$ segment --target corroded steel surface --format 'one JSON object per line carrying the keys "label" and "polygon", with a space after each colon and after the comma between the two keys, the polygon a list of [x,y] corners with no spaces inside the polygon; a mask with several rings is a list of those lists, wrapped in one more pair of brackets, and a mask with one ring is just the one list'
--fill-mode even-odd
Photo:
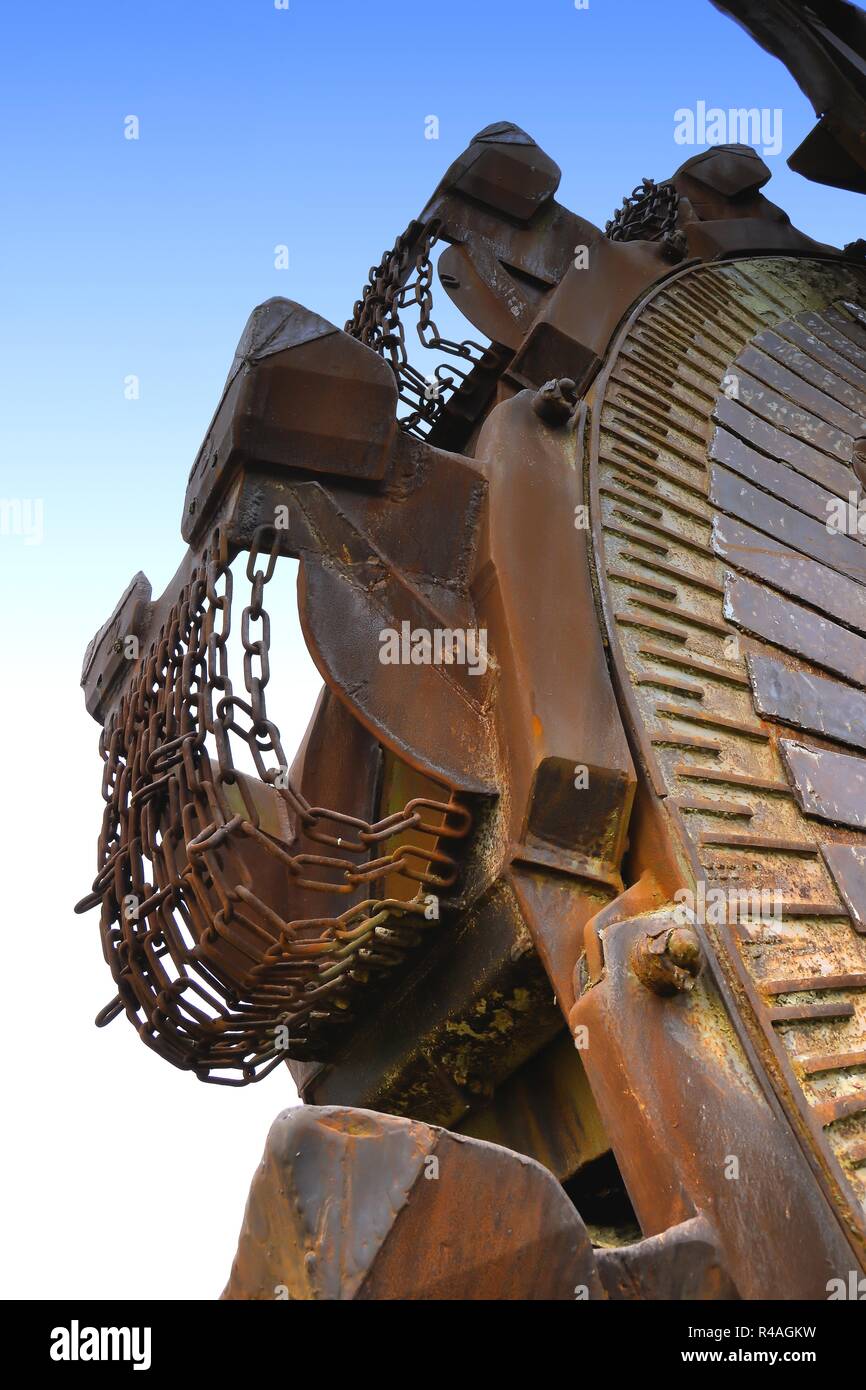
{"label": "corroded steel surface", "polygon": [[[105,814],[99,852],[102,865],[91,896],[79,908],[100,903],[103,948],[119,991],[100,1021],[124,1009],[146,1042],[175,1065],[192,1068],[204,1080],[253,1080],[310,1047],[327,1050],[321,1032],[348,1019],[353,992],[398,966],[430,925],[422,889],[447,890],[456,878],[456,864],[442,846],[468,831],[469,815],[455,803],[415,796],[403,809],[374,822],[312,805],[289,784],[279,731],[266,713],[270,620],[262,599],[280,550],[278,532],[264,527],[255,534],[245,570],[252,593],[242,615],[244,697],[232,687],[228,653],[233,587],[227,537],[217,531],[159,629],[103,736]],[[354,899],[338,916],[287,920],[282,906],[293,890]],[[233,741],[249,749],[260,781],[234,768]],[[365,891],[388,883],[388,896],[368,897]]]}
{"label": "corroded steel surface", "polygon": [[361,1110],[310,1107],[286,1112],[274,1123],[249,1198],[232,1273],[223,1296],[227,1300],[348,1299],[453,1300],[457,1299],[582,1300],[602,1298],[602,1285],[589,1237],[576,1211],[552,1175],[538,1163],[502,1148],[415,1122]]}
{"label": "corroded steel surface", "polygon": [[866,16],[857,5],[846,0],[712,0],[716,7],[735,18],[762,46],[782,60],[810,100],[820,121],[788,161],[792,168],[815,181],[866,193]]}
{"label": "corroded steel surface", "polygon": [[[180,530],[189,550],[162,597],[139,572],[87,651],[82,681],[88,710],[102,726],[105,814],[92,893],[117,994],[97,1021],[125,1012],[149,1047],[206,1081],[254,1082],[286,1060],[307,1107],[278,1120],[251,1195],[227,1298],[819,1298],[866,1261],[866,865],[863,736],[866,725],[866,549],[858,521],[866,468],[866,278],[861,251],[815,243],[764,196],[768,166],[744,145],[705,150],[661,182],[645,178],[602,231],[555,202],[559,168],[515,125],[482,130],[375,268],[343,331],[294,302],[272,299],[252,313],[189,479]],[[269,582],[286,557],[297,558],[300,628],[325,686],[298,753],[287,757],[267,695],[281,612],[264,605]],[[435,326],[434,256],[442,286],[478,335],[447,341]],[[412,313],[430,370],[409,349]]]}
{"label": "corroded steel surface", "polygon": [[[788,678],[810,679],[804,658],[851,681],[865,678],[856,664],[857,633],[833,623],[812,578],[819,559],[831,611],[866,578],[866,550],[861,539],[828,532],[833,501],[861,491],[850,462],[866,407],[866,393],[849,377],[866,341],[856,305],[866,301],[866,274],[823,262],[766,259],[687,271],[647,298],[624,331],[600,385],[593,459],[596,530],[605,606],[627,707],[635,723],[648,773],[699,876],[745,895],[744,919],[704,927],[741,992],[773,1055],[781,1094],[808,1128],[831,1190],[846,1189],[850,1222],[861,1229],[866,1185],[866,1093],[860,1061],[866,1030],[866,942],[853,922],[822,852],[827,846],[862,842],[863,759],[783,737],[793,721],[761,718],[753,695],[771,658]],[[827,721],[858,693],[855,686],[823,679],[822,703]],[[787,597],[748,576],[756,570],[773,580],[769,565],[785,568]],[[751,904],[768,891],[775,896],[769,922]],[[830,331],[845,355],[829,358],[824,334]]]}

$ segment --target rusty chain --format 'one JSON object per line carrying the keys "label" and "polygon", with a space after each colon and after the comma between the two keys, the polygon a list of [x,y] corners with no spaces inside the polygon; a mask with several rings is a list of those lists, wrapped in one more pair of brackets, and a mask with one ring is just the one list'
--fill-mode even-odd
{"label": "rusty chain", "polygon": [[[279,532],[264,526],[254,536],[246,567],[251,596],[241,615],[244,695],[235,692],[229,667],[233,580],[226,534],[215,532],[100,737],[105,807],[93,890],[75,910],[99,906],[103,949],[119,992],[96,1019],[101,1026],[125,1010],[146,1043],[177,1066],[192,1070],[203,1080],[242,1085],[263,1077],[287,1057],[321,1057],[333,1041],[336,1026],[350,1020],[357,993],[399,966],[429,928],[426,889],[436,894],[454,885],[458,867],[440,843],[467,834],[471,818],[459,804],[419,798],[376,823],[312,805],[291,785],[279,731],[268,715],[270,621],[263,598],[279,557]],[[278,903],[292,889],[355,898],[339,915],[285,921]],[[243,773],[234,765],[232,740],[248,749],[258,778]],[[361,896],[386,880],[404,896]],[[423,843],[386,844],[410,832]]]}
{"label": "rusty chain", "polygon": [[661,241],[670,260],[681,259],[685,249],[685,237],[678,228],[679,196],[673,184],[668,182],[657,183],[645,177],[625,199],[621,208],[616,211],[605,227],[605,234],[610,240],[624,242],[639,240]]}
{"label": "rusty chain", "polygon": [[354,308],[353,317],[345,324],[345,331],[388,359],[398,383],[399,400],[409,411],[399,420],[403,429],[424,438],[440,417],[447,398],[469,374],[452,363],[438,365],[428,377],[410,363],[400,311],[415,304],[418,308],[417,334],[423,347],[475,365],[489,360],[490,350],[469,339],[457,341],[442,337],[432,317],[433,306],[432,283],[433,275],[432,250],[439,238],[440,226],[435,220],[425,227],[413,222],[369,274],[368,282]]}

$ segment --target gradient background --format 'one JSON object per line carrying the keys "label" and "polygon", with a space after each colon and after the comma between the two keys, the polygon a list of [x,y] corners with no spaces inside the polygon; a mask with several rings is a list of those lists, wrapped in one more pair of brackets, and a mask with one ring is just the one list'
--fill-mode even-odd
{"label": "gradient background", "polygon": [[[77,684],[84,647],[137,569],[144,569],[160,593],[182,555],[179,524],[186,478],[247,316],[255,304],[277,293],[301,301],[342,326],[374,262],[426,200],[445,168],[480,128],[500,118],[518,122],[564,167],[560,201],[601,225],[643,175],[664,178],[694,151],[674,145],[674,111],[703,99],[711,106],[783,108],[784,140],[768,193],[811,236],[840,246],[863,232],[856,196],[807,184],[783,162],[815,122],[811,109],[785,70],[705,0],[594,0],[580,12],[570,0],[291,0],[288,12],[265,0],[159,0],[78,6],[43,0],[6,17],[0,50],[3,195],[0,497],[43,500],[44,539],[0,536],[3,940],[2,1026],[7,1217],[3,1275],[7,1297],[213,1297],[228,1275],[246,1194],[271,1118],[296,1099],[287,1073],[242,1091],[201,1085],[148,1052],[123,1020],[98,1033],[91,1018],[113,993],[93,915],[76,919],[70,908],[90,887],[101,806],[95,725],[87,718]],[[288,593],[275,638],[280,648],[276,713],[288,752],[297,745],[318,686]],[[290,269],[274,270],[275,245],[289,246]],[[124,117],[140,119],[140,140],[124,139]],[[140,378],[140,400],[124,399],[124,378]],[[428,115],[439,117],[439,140],[423,138]]]}

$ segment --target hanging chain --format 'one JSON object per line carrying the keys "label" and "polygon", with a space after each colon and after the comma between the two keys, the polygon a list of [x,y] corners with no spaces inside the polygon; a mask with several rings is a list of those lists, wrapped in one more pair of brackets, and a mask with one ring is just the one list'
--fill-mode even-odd
{"label": "hanging chain", "polygon": [[[169,1060],[207,1080],[239,1085],[263,1077],[288,1056],[319,1058],[327,1053],[338,1027],[351,1020],[357,996],[398,967],[438,919],[438,894],[453,886],[459,868],[441,842],[466,836],[470,814],[455,802],[415,798],[403,810],[374,822],[312,805],[290,783],[279,731],[266,712],[271,627],[263,596],[278,559],[280,535],[272,526],[256,531],[245,569],[251,595],[240,616],[244,694],[236,693],[229,670],[233,580],[226,534],[216,531],[100,739],[105,807],[99,845],[97,878],[77,911],[100,905],[102,941],[119,992],[96,1019],[102,1025],[125,1010],[146,1043]],[[341,913],[287,921],[280,915],[280,902],[298,890],[354,899]],[[234,767],[233,742],[247,747],[258,776],[254,778]]]}
{"label": "hanging chain", "polygon": [[679,195],[673,184],[668,182],[658,183],[645,177],[626,199],[605,226],[605,234],[611,241],[628,242],[639,240],[662,242],[668,259],[680,260],[685,252],[685,236],[678,228]]}
{"label": "hanging chain", "polygon": [[490,349],[468,339],[457,341],[442,337],[432,317],[433,308],[431,251],[439,238],[440,226],[435,220],[425,227],[413,222],[369,274],[368,282],[354,308],[353,317],[345,324],[345,331],[387,359],[397,380],[399,400],[408,411],[399,421],[404,430],[424,438],[440,417],[447,398],[469,374],[451,363],[439,365],[427,376],[410,363],[400,311],[416,304],[418,310],[417,335],[424,349],[438,351],[472,365],[491,361]]}

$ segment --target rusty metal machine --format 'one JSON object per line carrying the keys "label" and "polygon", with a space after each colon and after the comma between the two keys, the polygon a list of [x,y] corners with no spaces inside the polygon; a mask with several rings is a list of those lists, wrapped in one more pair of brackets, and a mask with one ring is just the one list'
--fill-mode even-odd
{"label": "rusty metal machine", "polygon": [[[255,1177],[225,1298],[826,1299],[833,1282],[866,1273],[866,261],[863,242],[839,249],[810,240],[763,193],[770,171],[745,145],[709,148],[659,183],[644,179],[603,231],[556,202],[559,168],[520,128],[501,122],[480,132],[375,269],[344,329],[283,298],[253,311],[189,479],[181,530],[189,549],[161,598],[139,572],[86,652],[86,708],[102,727],[104,817],[92,894],[116,994],[96,1021],[124,1014],[152,1050],[204,1081],[244,1085],[288,1064],[305,1104],[278,1117]],[[810,176],[866,190],[864,16],[850,5],[724,5],[780,51],[808,89],[832,86],[818,130],[795,159]],[[285,557],[297,558],[300,628],[325,685],[301,748],[290,758],[266,695],[283,613],[267,609],[268,585]],[[475,336],[448,339],[434,320],[433,268],[441,285]]]}

